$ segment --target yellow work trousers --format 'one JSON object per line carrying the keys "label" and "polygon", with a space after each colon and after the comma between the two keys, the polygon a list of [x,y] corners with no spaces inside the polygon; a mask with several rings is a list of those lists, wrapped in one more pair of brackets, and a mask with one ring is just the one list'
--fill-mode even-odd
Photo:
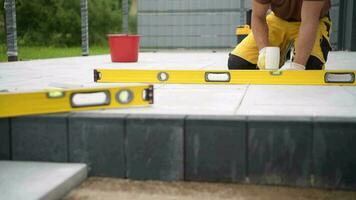
{"label": "yellow work trousers", "polygon": [[[291,45],[294,45],[298,39],[298,35],[301,22],[292,22],[286,21],[276,16],[271,12],[266,18],[269,30],[268,38],[269,42],[269,46],[276,46],[280,47],[281,53],[281,58],[280,67],[284,64],[286,56]],[[328,51],[331,50],[330,43],[330,38],[331,22],[329,17],[323,17],[320,21],[316,39],[313,47],[311,55],[317,58],[324,64],[326,63]],[[253,64],[257,63],[259,51],[255,41],[252,31],[241,43],[237,45],[235,49],[230,53],[237,56],[238,56]]]}

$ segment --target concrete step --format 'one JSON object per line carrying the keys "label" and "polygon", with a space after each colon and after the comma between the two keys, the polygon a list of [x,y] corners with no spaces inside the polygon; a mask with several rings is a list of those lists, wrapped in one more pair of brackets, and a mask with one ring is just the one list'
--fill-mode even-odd
{"label": "concrete step", "polygon": [[76,164],[37,162],[7,161],[0,161],[0,199],[14,200],[31,199],[39,199],[50,200],[63,198],[68,192],[81,183],[87,178],[87,166],[84,164]]}

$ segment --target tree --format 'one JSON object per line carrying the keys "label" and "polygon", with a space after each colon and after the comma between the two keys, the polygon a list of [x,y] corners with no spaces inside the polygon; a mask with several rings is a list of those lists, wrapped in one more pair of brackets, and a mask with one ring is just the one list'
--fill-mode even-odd
{"label": "tree", "polygon": [[1,4],[0,11],[0,47],[5,45],[6,39],[6,34],[5,36],[6,31],[5,24],[5,19],[4,4],[4,0],[0,0],[0,6]]}
{"label": "tree", "polygon": [[[81,46],[81,25],[80,4],[80,0],[16,0],[17,23],[18,39],[19,45],[34,45],[57,46]],[[116,0],[89,0],[89,25],[90,43],[98,45],[107,45],[107,40],[106,35],[110,33],[116,33],[121,32],[122,18],[120,1]],[[0,44],[5,44],[5,32],[0,31]],[[4,30],[3,18],[0,17],[0,30]],[[3,16],[3,7],[0,11],[1,16]],[[0,0],[2,6],[4,1],[5,0]]]}

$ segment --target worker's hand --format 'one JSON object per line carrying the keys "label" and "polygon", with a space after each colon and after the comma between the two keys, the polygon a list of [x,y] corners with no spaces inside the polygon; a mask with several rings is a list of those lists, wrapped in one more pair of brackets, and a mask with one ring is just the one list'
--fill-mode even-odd
{"label": "worker's hand", "polygon": [[258,60],[257,65],[257,66],[260,70],[264,70],[266,66],[265,67],[266,63],[266,47],[262,48],[259,52]]}
{"label": "worker's hand", "polygon": [[294,62],[291,63],[286,65],[281,68],[280,70],[305,70],[305,66]]}

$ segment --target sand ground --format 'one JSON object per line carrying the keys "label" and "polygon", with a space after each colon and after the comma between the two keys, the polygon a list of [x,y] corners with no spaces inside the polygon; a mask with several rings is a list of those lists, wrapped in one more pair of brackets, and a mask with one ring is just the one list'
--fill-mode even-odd
{"label": "sand ground", "polygon": [[336,199],[351,200],[356,200],[356,192],[346,191],[339,191],[312,189],[268,186],[262,186],[215,183],[204,183],[182,182],[161,182],[149,181],[143,182],[109,178],[100,178],[94,177],[88,179],[81,185],[69,193],[64,199],[67,200],[93,200],[99,199],[112,200],[121,199],[128,200],[130,199],[145,200],[217,200],[274,200],[278,199],[285,200],[334,200]]}

